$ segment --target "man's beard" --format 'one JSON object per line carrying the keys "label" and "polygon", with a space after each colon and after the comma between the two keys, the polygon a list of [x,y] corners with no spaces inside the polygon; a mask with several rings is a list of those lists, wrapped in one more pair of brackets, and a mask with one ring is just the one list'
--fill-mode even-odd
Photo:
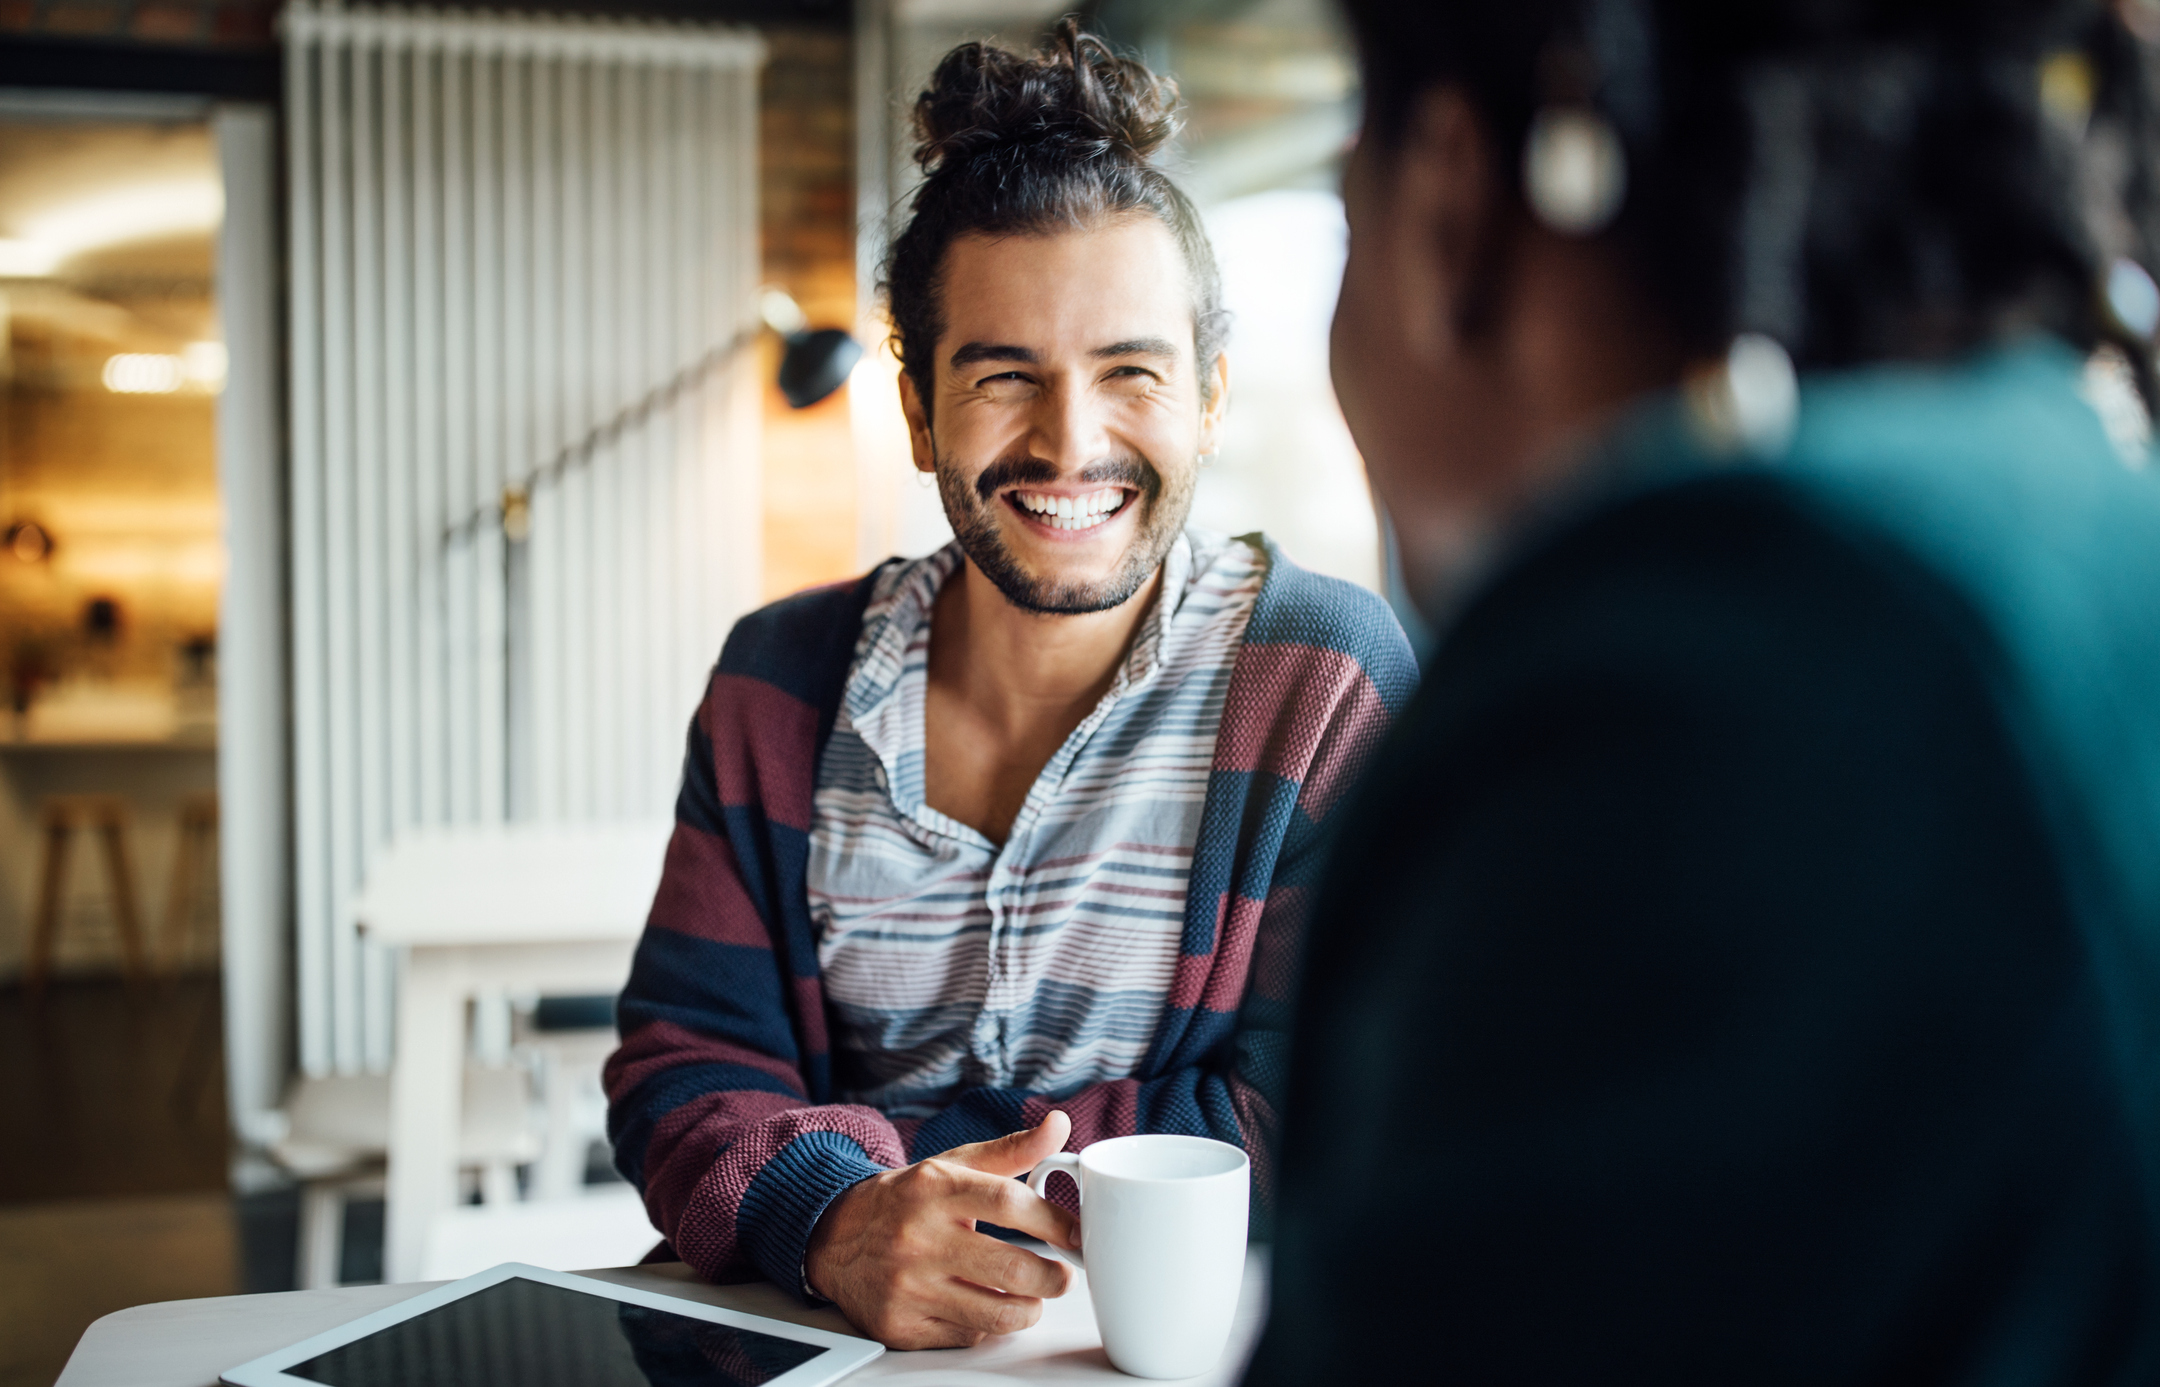
{"label": "man's beard", "polygon": [[1027,456],[1000,458],[971,483],[937,459],[936,475],[943,506],[964,553],[1016,608],[1040,614],[1073,615],[1110,610],[1123,605],[1147,582],[1182,532],[1193,501],[1195,480],[1191,471],[1169,483],[1154,465],[1136,453],[1090,465],[1078,474],[1081,484],[1129,486],[1138,492],[1127,505],[1140,508],[1134,536],[1119,566],[1108,577],[1092,583],[1055,583],[1029,572],[1004,543],[995,513],[1000,488],[1033,483],[1052,484],[1059,480],[1058,468],[1044,459]]}

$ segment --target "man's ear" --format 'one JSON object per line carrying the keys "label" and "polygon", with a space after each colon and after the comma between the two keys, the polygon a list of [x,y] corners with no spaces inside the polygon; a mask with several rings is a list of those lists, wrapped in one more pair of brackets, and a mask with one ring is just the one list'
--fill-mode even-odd
{"label": "man's ear", "polygon": [[1433,366],[1462,352],[1489,323],[1501,293],[1500,221],[1505,199],[1485,125],[1460,89],[1441,86],[1418,97],[1393,162],[1394,184],[1383,215],[1393,222],[1388,238],[1404,339],[1413,354]]}
{"label": "man's ear", "polygon": [[1218,353],[1208,373],[1212,378],[1211,391],[1201,412],[1198,451],[1203,456],[1219,452],[1221,431],[1229,403],[1231,376],[1227,351]]}
{"label": "man's ear", "polygon": [[898,375],[898,386],[903,413],[908,426],[914,465],[922,473],[935,473],[935,448],[928,415],[916,387],[913,377],[904,370]]}

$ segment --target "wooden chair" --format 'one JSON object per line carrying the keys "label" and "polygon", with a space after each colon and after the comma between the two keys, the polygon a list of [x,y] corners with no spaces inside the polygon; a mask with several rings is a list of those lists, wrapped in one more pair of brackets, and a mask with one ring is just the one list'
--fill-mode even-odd
{"label": "wooden chair", "polygon": [[188,955],[189,947],[207,920],[212,941],[218,938],[218,801],[214,792],[191,795],[181,801],[178,817],[178,838],[159,947],[162,971],[176,976]]}
{"label": "wooden chair", "polygon": [[121,946],[124,975],[131,986],[140,985],[146,976],[144,943],[127,843],[129,816],[126,801],[114,795],[52,796],[41,805],[41,829],[45,845],[31,945],[24,974],[25,992],[33,998],[40,997],[47,982],[63,921],[67,863],[75,831],[78,827],[96,834],[102,843],[108,893]]}

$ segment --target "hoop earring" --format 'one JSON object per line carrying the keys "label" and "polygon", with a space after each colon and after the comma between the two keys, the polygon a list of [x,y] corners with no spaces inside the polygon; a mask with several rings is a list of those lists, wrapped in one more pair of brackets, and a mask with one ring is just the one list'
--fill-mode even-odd
{"label": "hoop earring", "polygon": [[1743,453],[1766,459],[1781,455],[1789,443],[1797,423],[1800,402],[1796,374],[1788,352],[1773,337],[1753,332],[1736,335],[1723,361],[1687,382],[1685,395],[1694,424],[1712,450],[1724,455]]}
{"label": "hoop earring", "polygon": [[1598,233],[1611,223],[1623,204],[1627,182],[1625,153],[1615,129],[1601,114],[1586,106],[1548,106],[1537,111],[1525,141],[1522,179],[1527,199],[1539,219],[1552,229],[1566,235],[1585,237]]}
{"label": "hoop earring", "polygon": [[936,483],[935,475],[931,472],[918,469],[915,474],[918,487],[925,490],[935,489]]}

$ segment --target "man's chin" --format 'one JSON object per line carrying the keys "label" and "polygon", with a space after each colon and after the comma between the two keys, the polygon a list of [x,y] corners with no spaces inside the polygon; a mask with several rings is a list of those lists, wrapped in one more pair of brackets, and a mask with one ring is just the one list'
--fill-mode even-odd
{"label": "man's chin", "polygon": [[1105,571],[1103,564],[1039,563],[1022,558],[1003,545],[963,544],[969,558],[1012,605],[1028,612],[1050,615],[1080,615],[1110,610],[1123,605],[1143,586],[1153,566],[1140,562],[1128,549]]}
{"label": "man's chin", "polygon": [[1145,584],[1145,572],[1133,578],[1121,573],[1075,577],[1037,574],[1018,568],[998,572],[984,571],[1007,601],[1020,609],[1043,615],[1081,615],[1111,610],[1123,605]]}

